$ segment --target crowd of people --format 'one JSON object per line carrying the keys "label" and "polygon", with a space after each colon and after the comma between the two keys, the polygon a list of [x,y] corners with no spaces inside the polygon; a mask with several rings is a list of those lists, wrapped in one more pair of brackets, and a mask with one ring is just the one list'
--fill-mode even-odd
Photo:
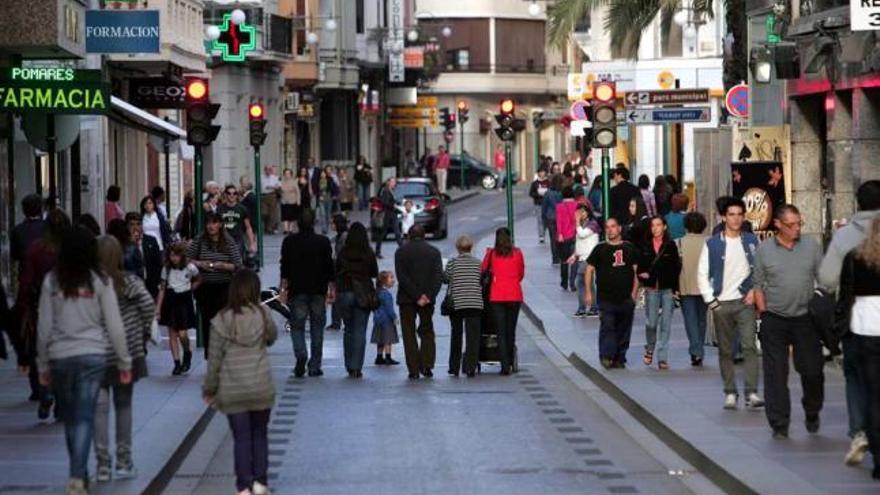
{"label": "crowd of people", "polygon": [[[774,439],[787,439],[791,420],[788,381],[790,351],[802,384],[806,431],[814,433],[820,429],[820,414],[824,400],[824,362],[840,360],[845,374],[851,445],[844,462],[858,466],[870,449],[875,460],[874,479],[880,479],[880,418],[880,349],[878,329],[880,281],[880,181],[866,181],[857,192],[858,211],[849,223],[836,231],[825,254],[817,240],[800,235],[803,221],[797,207],[788,203],[773,210],[774,234],[760,241],[745,218],[746,206],[740,198],[725,196],[716,199],[718,221],[710,230],[708,217],[689,208],[688,196],[682,193],[674,177],[657,176],[652,189],[648,176],[639,177],[638,186],[629,183],[629,170],[620,165],[612,170],[608,218],[602,215],[602,176],[586,181],[577,167],[553,162],[539,169],[530,187],[540,244],[549,241],[552,265],[560,267],[560,287],[566,291],[578,291],[578,305],[573,317],[599,316],[599,362],[607,369],[625,369],[636,306],[645,307],[645,342],[642,364],[664,370],[670,369],[669,344],[673,314],[678,307],[682,310],[692,368],[703,367],[708,320],[714,322],[713,342],[718,348],[724,410],[736,410],[741,397],[747,409],[764,409]],[[736,364],[742,363],[743,387],[736,385]],[[764,370],[764,396],[759,393],[759,371]]]}
{"label": "crowd of people", "polygon": [[[367,345],[366,330],[371,318],[377,366],[397,365],[392,348],[402,340],[409,379],[433,376],[436,358],[433,318],[443,283],[450,284],[440,312],[451,319],[453,331],[448,374],[476,376],[482,328],[495,328],[503,376],[515,371],[515,328],[522,296],[523,258],[506,229],[499,229],[495,245],[481,260],[471,254],[474,242],[466,236],[457,240],[458,256],[444,267],[438,250],[426,242],[423,228],[413,223],[412,205],[395,203],[393,178],[380,189],[392,219],[403,216],[403,236],[397,222],[389,221],[387,227],[399,235],[393,271],[378,271],[381,244],[372,250],[366,226],[340,213],[352,207],[338,195],[348,185],[332,166],[319,169],[311,164],[295,173],[286,169],[280,179],[266,166],[262,195],[257,197],[250,179],[242,176],[238,185],[207,182],[200,206],[190,191],[173,221],[168,214],[164,190],[158,186],[140,200],[138,211],[124,211],[119,186],[107,189],[104,228],[88,213],[72,221],[63,210],[46,205],[37,194],[24,197],[22,207],[26,219],[15,228],[11,240],[16,287],[12,310],[3,305],[4,327],[17,353],[20,371],[28,377],[39,420],[54,415],[65,424],[70,465],[67,494],[87,494],[90,483],[137,477],[132,441],[132,409],[135,382],[147,376],[147,342],[159,340],[159,325],[167,327],[173,377],[188,374],[195,364],[189,330],[196,327],[208,365],[203,390],[204,400],[228,415],[235,442],[236,486],[241,493],[266,494],[266,431],[274,394],[266,350],[277,338],[277,328],[260,298],[261,283],[251,264],[257,245],[256,202],[260,200],[266,232],[280,225],[284,236],[280,260],[280,300],[290,312],[289,323],[297,377],[321,377],[324,330],[343,330],[344,363],[350,378],[362,378]],[[372,173],[364,160],[355,166],[355,182],[363,185]],[[108,432],[111,400],[116,424],[115,451],[111,449]],[[93,443],[97,470],[90,478],[87,459]],[[203,207],[203,227],[196,230],[196,208]],[[369,188],[360,188],[362,207]],[[310,331],[310,347],[306,347],[305,330]],[[328,306],[332,321],[325,329]]]}

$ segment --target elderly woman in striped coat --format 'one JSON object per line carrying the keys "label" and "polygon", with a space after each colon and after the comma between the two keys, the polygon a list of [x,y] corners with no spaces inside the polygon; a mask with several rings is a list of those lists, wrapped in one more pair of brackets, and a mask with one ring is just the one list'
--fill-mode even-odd
{"label": "elderly woman in striped coat", "polygon": [[109,409],[111,389],[116,421],[116,463],[112,478],[118,479],[134,478],[137,474],[131,454],[132,444],[132,402],[134,381],[147,375],[145,355],[145,341],[149,335],[155,309],[152,297],[139,277],[123,271],[122,250],[118,241],[113,236],[103,236],[98,239],[98,257],[102,271],[111,279],[115,289],[125,332],[128,351],[132,359],[132,381],[126,385],[119,382],[116,364],[116,354],[108,344],[108,365],[98,396],[94,422],[94,438],[96,458],[96,481],[102,482],[111,480],[111,458],[108,445]]}
{"label": "elderly woman in striped coat", "polygon": [[[461,369],[469,377],[475,376],[478,362],[483,302],[481,283],[481,261],[472,256],[473,240],[467,236],[460,236],[455,243],[459,255],[448,262],[444,274],[444,282],[448,284],[447,296],[452,302],[452,311],[450,315],[451,327],[451,342],[448,374],[458,376]],[[465,353],[462,359],[462,340],[463,332],[465,337]]]}

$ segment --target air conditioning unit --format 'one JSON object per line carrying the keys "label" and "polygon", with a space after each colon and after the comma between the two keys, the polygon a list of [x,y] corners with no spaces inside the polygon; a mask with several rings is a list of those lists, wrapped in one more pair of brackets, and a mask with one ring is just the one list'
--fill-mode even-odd
{"label": "air conditioning unit", "polygon": [[300,92],[291,92],[286,95],[284,102],[284,111],[287,113],[296,113],[299,111],[300,103]]}

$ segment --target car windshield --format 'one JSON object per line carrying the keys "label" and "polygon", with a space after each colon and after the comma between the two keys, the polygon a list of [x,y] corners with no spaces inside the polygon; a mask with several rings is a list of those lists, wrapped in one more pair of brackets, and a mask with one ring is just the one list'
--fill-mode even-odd
{"label": "car windshield", "polygon": [[423,197],[434,195],[429,184],[420,182],[398,182],[394,192],[395,199],[400,200],[404,198]]}

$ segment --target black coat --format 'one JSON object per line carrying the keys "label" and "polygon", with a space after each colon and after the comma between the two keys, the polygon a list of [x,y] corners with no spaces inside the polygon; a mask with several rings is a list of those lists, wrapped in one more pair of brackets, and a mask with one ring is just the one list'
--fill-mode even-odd
{"label": "black coat", "polygon": [[671,240],[666,240],[661,247],[659,253],[654,253],[652,239],[638,244],[640,252],[638,268],[638,274],[649,273],[649,279],[638,278],[646,288],[671,289],[677,293],[679,289],[679,277],[681,270],[681,259],[675,242]]}
{"label": "black coat", "polygon": [[395,254],[395,271],[399,283],[397,301],[399,305],[408,304],[415,304],[422,294],[430,298],[431,304],[435,304],[437,295],[441,287],[443,274],[442,259],[439,250],[423,240],[413,240],[398,248]]}
{"label": "black coat", "polygon": [[156,240],[150,236],[144,235],[142,241],[142,247],[144,258],[145,277],[144,281],[147,289],[154,299],[157,297],[161,280],[161,273],[163,264],[162,253]]}
{"label": "black coat", "polygon": [[330,240],[325,236],[317,234],[311,229],[288,235],[283,242],[281,252],[281,278],[287,280],[289,294],[325,295],[329,285],[335,278],[335,271]]}
{"label": "black coat", "polygon": [[615,217],[624,222],[630,217],[629,208],[629,203],[634,197],[638,202],[642,204],[642,211],[644,211],[644,202],[639,188],[628,181],[624,181],[615,186],[610,189],[610,198],[611,208],[610,215]]}

